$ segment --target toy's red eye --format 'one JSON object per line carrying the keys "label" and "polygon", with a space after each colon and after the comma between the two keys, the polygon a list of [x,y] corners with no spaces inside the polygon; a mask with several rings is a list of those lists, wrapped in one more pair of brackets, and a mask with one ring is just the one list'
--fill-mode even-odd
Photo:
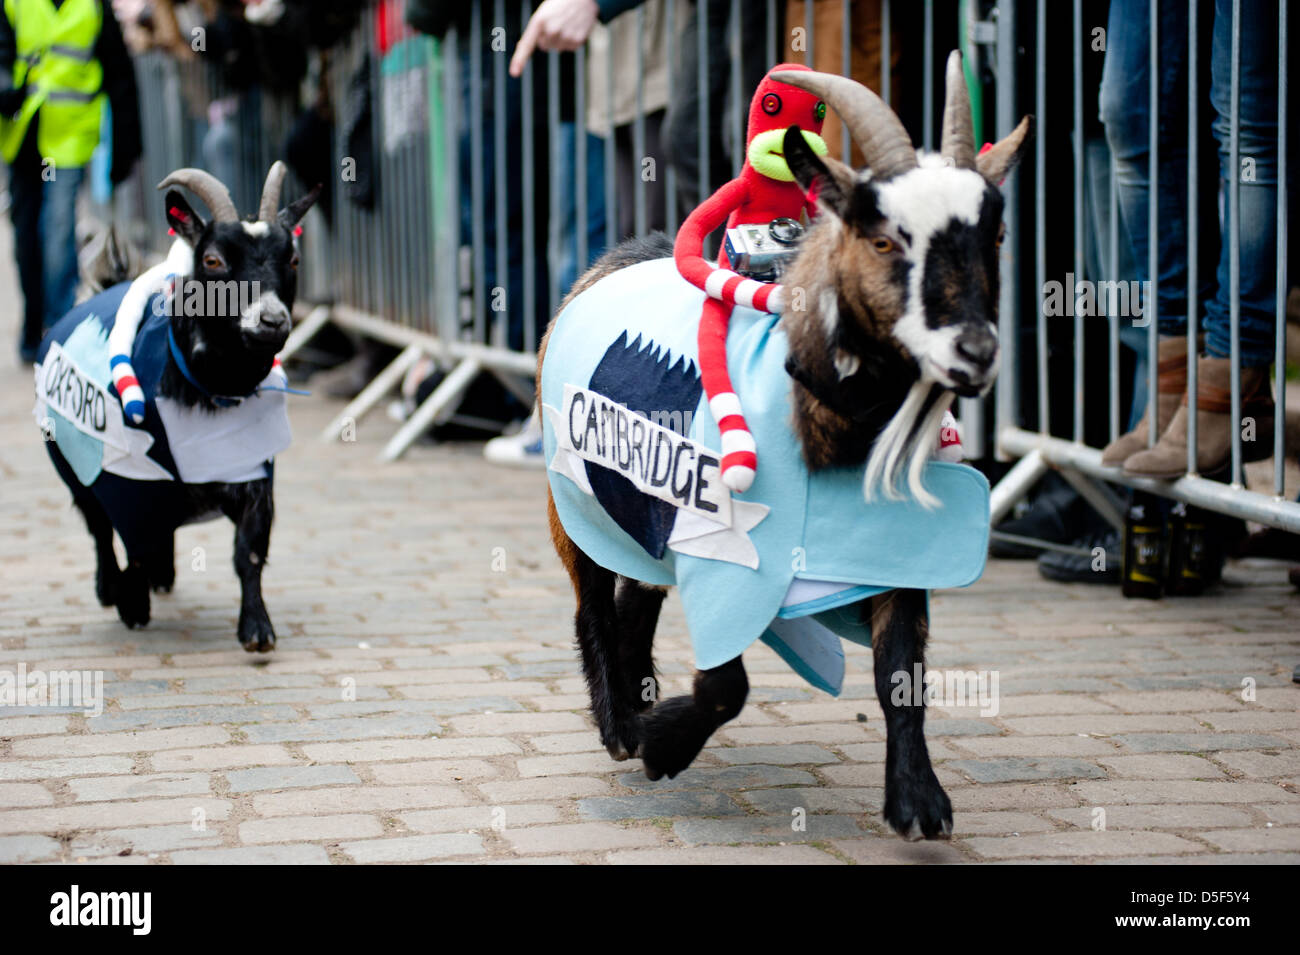
{"label": "toy's red eye", "polygon": [[819,101],[814,108],[814,117],[817,122],[822,122],[825,118],[827,110],[826,103]]}
{"label": "toy's red eye", "polygon": [[782,102],[779,94],[768,92],[762,99],[762,109],[769,115],[775,115],[779,113],[782,107]]}

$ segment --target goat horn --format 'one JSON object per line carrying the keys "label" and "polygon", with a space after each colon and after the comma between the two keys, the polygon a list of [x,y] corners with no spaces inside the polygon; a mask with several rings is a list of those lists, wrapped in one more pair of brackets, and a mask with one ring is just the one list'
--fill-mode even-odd
{"label": "goat horn", "polygon": [[811,71],[778,71],[771,74],[773,79],[817,95],[835,110],[845,122],[852,137],[858,144],[875,179],[885,180],[917,167],[917,159],[915,149],[902,123],[891,109],[877,94],[858,82],[838,75]]}
{"label": "goat horn", "polygon": [[171,173],[158,186],[158,191],[174,185],[184,186],[201,199],[208,207],[216,222],[237,222],[239,218],[238,213],[227,189],[218,179],[206,171],[195,168],[182,168]]}
{"label": "goat horn", "polygon": [[951,160],[954,166],[961,169],[976,169],[972,111],[960,51],[954,50],[948,58],[946,69],[946,95],[943,118],[940,154]]}
{"label": "goat horn", "polygon": [[284,162],[277,160],[271,167],[266,179],[262,193],[259,210],[259,221],[274,224],[277,220],[282,188],[288,169]]}

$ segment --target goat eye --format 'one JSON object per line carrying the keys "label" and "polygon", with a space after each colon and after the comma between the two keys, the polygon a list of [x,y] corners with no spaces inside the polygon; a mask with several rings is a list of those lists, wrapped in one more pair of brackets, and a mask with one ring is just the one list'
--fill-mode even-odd
{"label": "goat eye", "polygon": [[887,254],[893,251],[895,247],[894,242],[889,238],[885,236],[876,236],[871,240],[874,249],[881,254]]}
{"label": "goat eye", "polygon": [[210,270],[217,270],[224,269],[225,265],[224,261],[219,255],[213,254],[206,254],[203,260],[204,267]]}
{"label": "goat eye", "polygon": [[1001,247],[1005,238],[1006,228],[1004,223],[999,227],[999,231],[995,241],[996,247]]}
{"label": "goat eye", "polygon": [[293,270],[298,271],[300,263],[300,259],[299,255],[295,253],[291,259],[290,266]]}

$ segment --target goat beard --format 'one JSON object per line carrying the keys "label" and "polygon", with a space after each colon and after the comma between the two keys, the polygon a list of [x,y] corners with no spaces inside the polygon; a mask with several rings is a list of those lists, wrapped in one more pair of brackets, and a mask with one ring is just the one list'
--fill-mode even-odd
{"label": "goat beard", "polygon": [[924,467],[937,445],[942,419],[953,399],[953,394],[935,383],[919,380],[911,386],[901,406],[874,442],[867,460],[864,477],[864,498],[870,503],[878,493],[891,500],[899,500],[905,496],[900,487],[905,474],[907,493],[925,508],[932,509],[939,505],[939,500],[925,489],[922,478]]}

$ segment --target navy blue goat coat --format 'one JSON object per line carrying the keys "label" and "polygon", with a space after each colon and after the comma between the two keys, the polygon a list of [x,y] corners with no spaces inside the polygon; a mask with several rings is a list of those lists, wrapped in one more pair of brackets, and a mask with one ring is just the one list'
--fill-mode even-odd
{"label": "navy blue goat coat", "polygon": [[35,417],[47,439],[58,449],[51,454],[66,484],[88,488],[102,505],[130,555],[156,550],[181,524],[221,516],[216,512],[195,514],[193,485],[246,482],[272,478],[274,455],[288,446],[290,439],[285,393],[283,373],[276,366],[256,393],[233,407],[211,410],[189,407],[159,395],[157,389],[168,360],[168,317],[158,295],[149,301],[130,357],[146,399],[145,421],[137,428],[125,417],[110,373],[108,335],[130,283],[122,283],[75,307],[48,332],[37,355]]}

